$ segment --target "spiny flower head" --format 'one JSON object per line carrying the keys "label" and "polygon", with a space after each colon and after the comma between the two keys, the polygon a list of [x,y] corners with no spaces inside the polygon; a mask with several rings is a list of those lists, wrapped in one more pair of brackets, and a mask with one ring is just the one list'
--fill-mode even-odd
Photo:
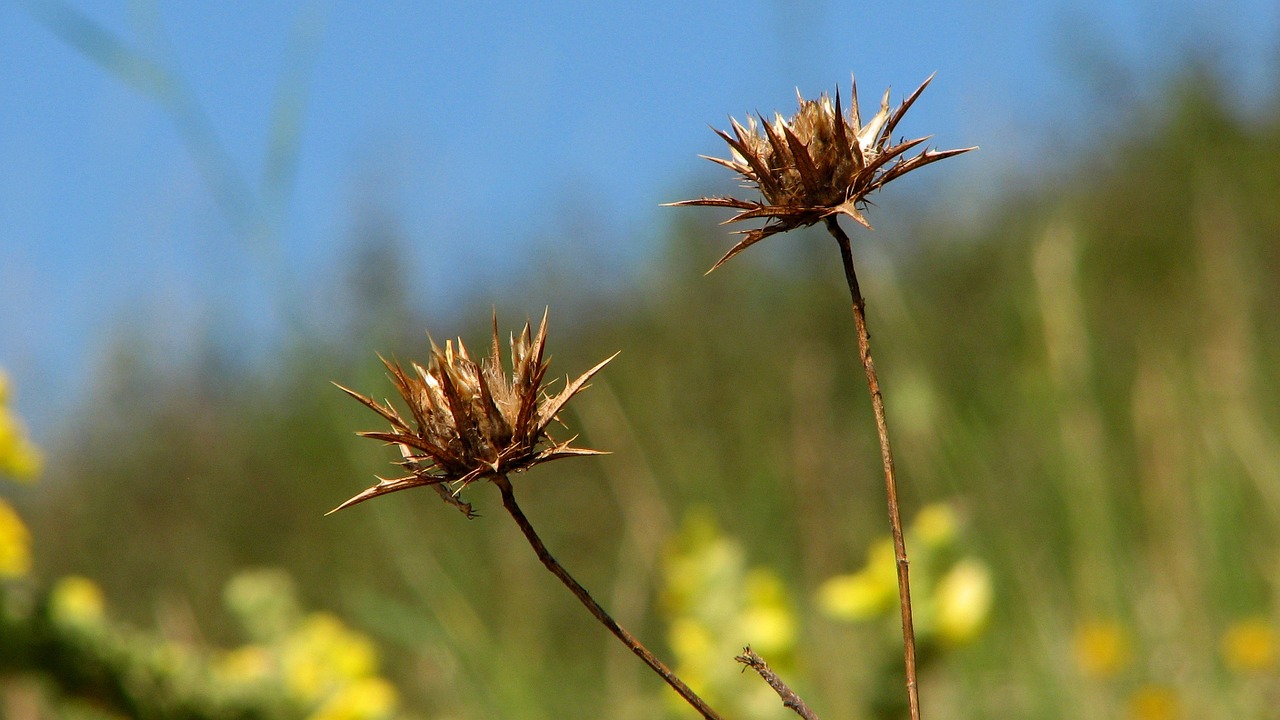
{"label": "spiny flower head", "polygon": [[744,186],[759,189],[763,202],[728,197],[710,197],[677,202],[670,205],[730,207],[740,211],[727,223],[765,217],[765,226],[739,232],[746,236],[715,264],[713,270],[744,249],[776,233],[814,224],[827,218],[844,215],[870,228],[862,212],[869,194],[916,168],[975,148],[938,151],[928,149],[908,158],[908,153],[927,141],[928,137],[892,142],[892,135],[898,123],[932,79],[932,75],[896,109],[891,111],[887,89],[878,112],[864,124],[858,106],[856,83],[852,85],[850,113],[844,114],[838,89],[833,100],[825,92],[817,100],[807,100],[798,94],[799,110],[789,119],[776,112],[771,122],[762,115],[748,117],[746,127],[731,117],[733,134],[713,129],[731,147],[731,159],[702,156],[741,175]]}
{"label": "spiny flower head", "polygon": [[496,313],[490,354],[478,363],[471,359],[461,339],[446,343],[443,350],[432,341],[430,361],[427,368],[412,362],[408,369],[382,358],[399,395],[410,412],[406,419],[388,400],[381,404],[344,386],[337,386],[389,422],[390,430],[357,433],[398,447],[404,459],[398,464],[410,474],[394,479],[379,478],[380,482],[349,499],[332,512],[390,492],[423,485],[434,485],[443,497],[470,516],[470,506],[456,499],[459,491],[479,479],[506,475],[561,457],[602,454],[597,451],[571,447],[573,438],[562,442],[552,439],[546,429],[573,396],[586,387],[587,381],[617,354],[603,361],[551,396],[542,383],[549,364],[543,357],[547,319],[545,314],[535,337],[528,322],[521,333],[510,338],[512,372],[509,377],[502,368]]}

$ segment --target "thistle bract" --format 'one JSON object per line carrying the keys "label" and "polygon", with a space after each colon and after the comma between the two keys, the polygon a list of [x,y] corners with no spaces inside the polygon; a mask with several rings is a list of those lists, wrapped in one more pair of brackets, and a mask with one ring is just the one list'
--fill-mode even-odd
{"label": "thistle bract", "polygon": [[932,79],[932,75],[899,106],[891,111],[887,89],[877,113],[864,124],[859,111],[856,84],[852,86],[850,111],[845,114],[838,90],[833,99],[825,93],[814,101],[798,96],[799,108],[790,119],[776,113],[771,121],[760,115],[748,118],[745,126],[731,118],[732,134],[716,129],[716,133],[730,145],[731,159],[704,157],[741,175],[745,186],[758,189],[764,200],[747,200],[731,197],[710,197],[677,202],[670,205],[730,207],[740,211],[728,223],[758,218],[767,220],[761,228],[740,231],[745,237],[714,265],[713,270],[744,249],[772,235],[816,223],[830,217],[844,215],[870,228],[862,212],[868,195],[897,178],[924,165],[974,149],[970,148],[940,151],[926,149],[908,158],[908,153],[925,143],[928,137],[892,142],[892,135],[901,119]]}
{"label": "thistle bract", "polygon": [[573,438],[561,442],[552,438],[546,429],[568,402],[612,357],[604,360],[551,396],[542,383],[549,364],[543,358],[547,320],[545,315],[535,336],[527,322],[521,333],[510,337],[511,373],[506,375],[502,366],[496,316],[490,353],[478,362],[472,360],[462,340],[446,342],[443,350],[432,341],[430,361],[426,367],[413,362],[407,368],[381,357],[408,412],[407,419],[388,401],[380,403],[345,387],[337,386],[389,422],[390,430],[359,432],[360,436],[376,439],[398,447],[403,458],[398,464],[409,473],[403,477],[384,479],[343,503],[335,511],[384,494],[422,485],[436,485],[442,496],[469,514],[471,508],[457,499],[458,492],[476,480],[521,471],[543,462],[565,457],[602,454],[594,450],[572,447]]}

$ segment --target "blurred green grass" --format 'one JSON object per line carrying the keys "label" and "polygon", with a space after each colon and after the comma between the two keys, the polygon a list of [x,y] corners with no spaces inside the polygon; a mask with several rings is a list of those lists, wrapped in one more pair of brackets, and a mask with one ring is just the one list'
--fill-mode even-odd
{"label": "blurred green grass", "polygon": [[[1236,667],[1219,651],[1224,633],[1246,618],[1266,617],[1275,644],[1280,477],[1276,316],[1280,309],[1280,124],[1235,118],[1206,77],[1189,75],[1124,133],[1102,138],[1037,188],[1011,193],[972,227],[923,210],[904,233],[854,236],[900,472],[906,516],[934,501],[952,501],[966,518],[973,549],[995,573],[996,599],[988,630],[976,643],[948,654],[921,681],[928,718],[1098,718],[1125,717],[1267,717],[1280,690],[1274,662],[1263,671]],[[400,494],[325,518],[322,514],[387,470],[391,454],[351,433],[376,426],[373,416],[329,385],[330,379],[375,395],[391,393],[373,353],[425,357],[424,327],[441,339],[456,329],[483,348],[490,306],[444,321],[415,314],[393,250],[359,254],[344,301],[351,328],[339,338],[299,332],[270,363],[247,364],[213,343],[190,364],[150,356],[143,326],[134,329],[51,448],[45,481],[15,497],[35,532],[38,574],[84,574],[100,581],[116,614],[146,627],[177,611],[197,619],[201,639],[231,644],[232,627],[220,618],[221,588],[242,567],[279,566],[295,576],[305,605],[333,609],[381,642],[409,707],[424,717],[647,718],[669,713],[660,684],[585,615],[541,568],[486,486],[470,492],[483,517],[469,523],[429,492]],[[890,645],[878,627],[841,624],[816,611],[814,592],[825,579],[860,567],[869,543],[887,533],[876,441],[834,247],[819,234],[779,238],[705,278],[701,275],[730,241],[721,228],[675,213],[663,254],[636,285],[590,303],[523,288],[498,307],[508,326],[550,298],[552,374],[576,374],[616,350],[623,351],[565,419],[585,446],[614,451],[611,457],[557,463],[517,478],[522,505],[560,560],[636,634],[661,648],[665,622],[657,602],[663,547],[692,507],[708,508],[753,564],[770,567],[786,582],[801,621],[793,672],[811,704],[826,717],[862,717]],[[1112,628],[1125,656],[1103,669],[1089,665],[1081,639],[1097,627]]]}

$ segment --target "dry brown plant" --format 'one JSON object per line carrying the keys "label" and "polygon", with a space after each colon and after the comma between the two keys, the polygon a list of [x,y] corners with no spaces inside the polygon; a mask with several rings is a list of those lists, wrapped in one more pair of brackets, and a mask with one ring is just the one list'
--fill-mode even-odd
{"label": "dry brown plant", "polygon": [[527,322],[521,334],[510,337],[511,374],[504,373],[495,314],[490,354],[478,363],[472,360],[460,338],[442,349],[432,342],[430,363],[425,367],[413,362],[408,369],[383,359],[395,388],[408,411],[408,419],[389,401],[379,402],[342,386],[337,386],[390,423],[390,430],[357,433],[399,448],[402,459],[396,463],[408,473],[393,479],[383,479],[340,505],[331,513],[386,494],[418,486],[433,486],[445,500],[473,518],[471,506],[460,499],[459,492],[478,480],[489,479],[500,491],[503,504],[544,566],[572,592],[588,611],[705,718],[717,720],[720,716],[635,637],[619,625],[573,576],[551,554],[516,501],[510,475],[556,459],[602,453],[572,446],[573,438],[561,442],[552,438],[547,429],[567,404],[616,353],[570,382],[553,396],[543,383],[549,363],[544,357],[547,318],[545,314],[535,336]]}
{"label": "dry brown plant", "polygon": [[902,118],[932,80],[932,75],[896,108],[891,111],[887,89],[877,113],[863,124],[853,83],[848,114],[844,112],[838,90],[833,101],[826,93],[812,101],[799,96],[799,109],[790,119],[776,113],[771,122],[762,115],[748,118],[746,126],[731,118],[732,133],[714,130],[731,147],[731,159],[704,157],[739,174],[745,187],[757,189],[763,200],[728,197],[708,197],[671,203],[675,206],[727,207],[739,210],[727,223],[764,218],[764,226],[738,232],[745,236],[712,267],[709,272],[752,245],[775,234],[823,222],[838,244],[851,299],[860,357],[866,375],[879,439],[890,521],[896,556],[908,698],[912,720],[920,720],[920,710],[907,552],[904,540],[898,500],[897,483],[882,395],[869,344],[865,302],[857,279],[850,241],[837,220],[843,214],[870,230],[871,226],[863,215],[868,196],[901,176],[930,163],[976,149],[968,148],[938,151],[925,148],[915,155],[908,154],[928,141],[929,137],[894,141],[893,134]]}

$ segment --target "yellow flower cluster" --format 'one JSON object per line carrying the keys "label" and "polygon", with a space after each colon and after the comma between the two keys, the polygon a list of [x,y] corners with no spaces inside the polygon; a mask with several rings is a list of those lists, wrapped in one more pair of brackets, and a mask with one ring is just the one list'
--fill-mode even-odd
{"label": "yellow flower cluster", "polygon": [[4,500],[0,497],[0,579],[25,576],[31,569],[31,539],[29,531],[15,510]]}
{"label": "yellow flower cluster", "polygon": [[[993,589],[990,570],[981,560],[960,554],[960,522],[954,510],[946,504],[934,504],[921,509],[907,532],[908,547],[912,550],[912,595],[916,636],[922,642],[936,642],[949,646],[963,645],[975,639],[985,627],[991,611]],[[819,607],[830,617],[851,621],[865,621],[886,617],[898,617],[897,564],[892,540],[886,537],[872,544],[868,551],[866,563],[860,570],[831,578],[818,589]]]}
{"label": "yellow flower cluster", "polygon": [[289,635],[278,649],[283,677],[290,694],[317,708],[310,716],[311,720],[364,720],[389,717],[395,708],[396,692],[387,681],[377,676],[378,664],[376,649],[368,638],[347,628],[337,617],[327,613],[312,613]]}
{"label": "yellow flower cluster", "polygon": [[1138,688],[1129,698],[1128,704],[1129,716],[1133,720],[1176,720],[1181,717],[1180,704],[1177,693],[1170,687],[1154,684],[1149,684]]}
{"label": "yellow flower cluster", "polygon": [[255,638],[254,642],[225,653],[215,665],[215,673],[223,681],[234,684],[264,684],[282,686],[290,697],[309,710],[308,720],[378,720],[394,717],[398,700],[395,688],[379,675],[377,649],[368,637],[349,628],[337,616],[324,612],[315,612],[304,615],[298,610],[288,576],[277,571],[249,571],[235,578],[228,586],[227,600]]}
{"label": "yellow flower cluster", "polygon": [[81,627],[90,627],[103,621],[105,610],[105,601],[103,592],[98,585],[91,580],[78,576],[66,576],[55,582],[50,594],[50,615],[54,621],[60,624]]}
{"label": "yellow flower cluster", "polygon": [[1231,670],[1238,673],[1256,673],[1275,669],[1277,662],[1277,629],[1275,623],[1263,616],[1256,616],[1242,619],[1228,626],[1221,639],[1220,649],[1224,663]]}
{"label": "yellow flower cluster", "polygon": [[38,449],[28,440],[23,423],[9,410],[9,381],[7,375],[0,369],[0,474],[16,480],[34,480],[40,473],[43,463],[42,457]]}
{"label": "yellow flower cluster", "polygon": [[[1116,620],[1095,619],[1080,623],[1075,630],[1073,641],[1076,664],[1084,675],[1098,679],[1106,679],[1116,677],[1132,664],[1133,657],[1131,633]],[[1219,650],[1223,665],[1232,672],[1243,675],[1273,671],[1280,657],[1278,643],[1280,636],[1274,621],[1265,616],[1250,616],[1238,620],[1228,625],[1220,637]]]}
{"label": "yellow flower cluster", "polygon": [[676,672],[700,695],[717,708],[730,708],[732,716],[751,718],[782,718],[788,712],[766,684],[745,680],[733,658],[748,644],[782,674],[786,674],[795,644],[796,628],[795,613],[782,581],[772,570],[748,567],[741,545],[722,535],[715,521],[706,513],[695,511],[687,517],[678,536],[672,541],[664,558],[663,610],[668,622],[668,640],[676,659]]}
{"label": "yellow flower cluster", "polygon": [[[0,369],[0,476],[19,481],[33,481],[41,470],[42,458],[38,449],[28,440],[23,425],[8,407],[9,395],[9,381],[6,374]],[[30,533],[20,516],[6,500],[0,497],[0,579],[22,577],[30,572],[32,562]]]}
{"label": "yellow flower cluster", "polygon": [[1129,663],[1131,655],[1129,633],[1120,623],[1113,620],[1095,619],[1080,623],[1075,630],[1073,641],[1075,659],[1080,670],[1087,676],[1101,679],[1115,676]]}

